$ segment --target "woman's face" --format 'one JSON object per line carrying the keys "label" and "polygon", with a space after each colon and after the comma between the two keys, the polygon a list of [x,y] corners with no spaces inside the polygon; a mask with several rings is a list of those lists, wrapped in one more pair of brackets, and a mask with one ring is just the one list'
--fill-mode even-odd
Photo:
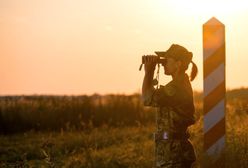
{"label": "woman's face", "polygon": [[166,63],[162,64],[164,68],[164,74],[169,75],[173,75],[178,70],[181,63],[180,61],[177,61],[172,58],[167,58],[167,59]]}

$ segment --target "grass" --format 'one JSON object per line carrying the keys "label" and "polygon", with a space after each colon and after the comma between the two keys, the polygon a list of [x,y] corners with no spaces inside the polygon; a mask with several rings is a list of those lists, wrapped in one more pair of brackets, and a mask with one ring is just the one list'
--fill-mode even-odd
{"label": "grass", "polygon": [[17,134],[9,136],[0,136],[0,143],[1,147],[0,152],[0,166],[3,167],[15,166],[46,167],[138,167],[142,165],[142,167],[151,167],[153,155],[152,127],[137,127],[115,128],[108,128],[104,126],[100,128],[94,128],[87,132],[49,132],[29,132],[22,134]]}
{"label": "grass", "polygon": [[[138,122],[136,125],[129,125],[121,124],[118,126],[109,125],[105,124],[99,127],[95,127],[91,124],[81,131],[75,129],[69,125],[66,128],[59,131],[48,131],[44,130],[38,131],[33,130],[22,133],[18,133],[6,135],[0,135],[0,168],[11,167],[56,167],[103,168],[149,168],[153,166],[154,156],[154,148],[153,133],[155,129],[155,123],[150,124]],[[226,137],[225,162],[226,168],[248,168],[248,129],[247,125],[248,121],[248,103],[246,98],[236,99],[232,94],[232,99],[228,99],[226,110]],[[196,116],[197,121],[194,125],[190,127],[191,138],[190,139],[195,149],[197,157],[196,167],[199,168],[204,161],[203,144],[203,137],[202,126],[203,128],[202,103],[196,103]],[[57,122],[56,118],[52,118],[53,122]],[[231,93],[237,95],[236,91]]]}
{"label": "grass", "polygon": [[[154,145],[152,133],[155,129],[153,125],[147,126],[142,126],[140,125],[135,127],[128,127],[110,128],[106,126],[103,126],[99,128],[91,128],[90,130],[82,132],[78,131],[45,132],[29,132],[0,137],[0,167],[78,167],[95,168],[99,167],[104,168],[112,168],[116,167],[121,168],[127,167],[132,168],[136,167],[149,168],[153,166],[154,152]],[[226,162],[226,167],[234,168],[239,167],[247,167],[248,163],[248,134],[247,127],[248,117],[244,116],[241,118],[228,118],[227,129]],[[202,146],[201,119],[190,129],[192,135],[191,140],[195,148],[198,160],[197,159],[196,167],[200,167],[200,163],[203,158]]]}

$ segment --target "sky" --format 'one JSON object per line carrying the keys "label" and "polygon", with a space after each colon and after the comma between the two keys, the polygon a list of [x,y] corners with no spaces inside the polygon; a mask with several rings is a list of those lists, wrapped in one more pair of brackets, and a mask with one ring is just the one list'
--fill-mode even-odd
{"label": "sky", "polygon": [[[248,37],[248,4],[243,0],[189,0],[185,1],[180,0],[88,0],[0,0],[0,95],[21,95],[44,94],[57,95],[108,94],[125,94],[140,93],[143,79],[144,71],[138,71],[142,55],[154,54],[154,51],[165,51],[173,44],[179,44],[193,52],[193,60],[198,66],[199,74],[192,83],[193,89],[197,91],[202,91],[203,85],[203,56],[202,25],[214,16],[225,25],[226,33],[226,86],[228,90],[248,86],[248,79],[245,75],[248,70]],[[163,69],[161,69],[160,84],[164,84],[172,79],[167,76],[163,75]]]}

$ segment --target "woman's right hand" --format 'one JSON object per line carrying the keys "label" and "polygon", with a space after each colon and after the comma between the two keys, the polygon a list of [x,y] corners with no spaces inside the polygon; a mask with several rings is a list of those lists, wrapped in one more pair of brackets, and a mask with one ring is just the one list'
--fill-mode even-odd
{"label": "woman's right hand", "polygon": [[155,69],[156,63],[157,65],[158,56],[150,55],[146,55],[142,56],[142,64],[143,62],[145,67],[144,70],[145,68],[145,73],[153,73]]}

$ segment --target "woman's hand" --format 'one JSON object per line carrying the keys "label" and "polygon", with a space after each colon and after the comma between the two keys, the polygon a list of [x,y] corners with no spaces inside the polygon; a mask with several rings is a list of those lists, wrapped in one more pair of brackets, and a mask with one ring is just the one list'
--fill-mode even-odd
{"label": "woman's hand", "polygon": [[153,73],[155,69],[156,63],[157,65],[158,56],[150,55],[146,55],[142,56],[142,63],[144,63],[145,68],[145,72],[146,74],[151,73]]}

